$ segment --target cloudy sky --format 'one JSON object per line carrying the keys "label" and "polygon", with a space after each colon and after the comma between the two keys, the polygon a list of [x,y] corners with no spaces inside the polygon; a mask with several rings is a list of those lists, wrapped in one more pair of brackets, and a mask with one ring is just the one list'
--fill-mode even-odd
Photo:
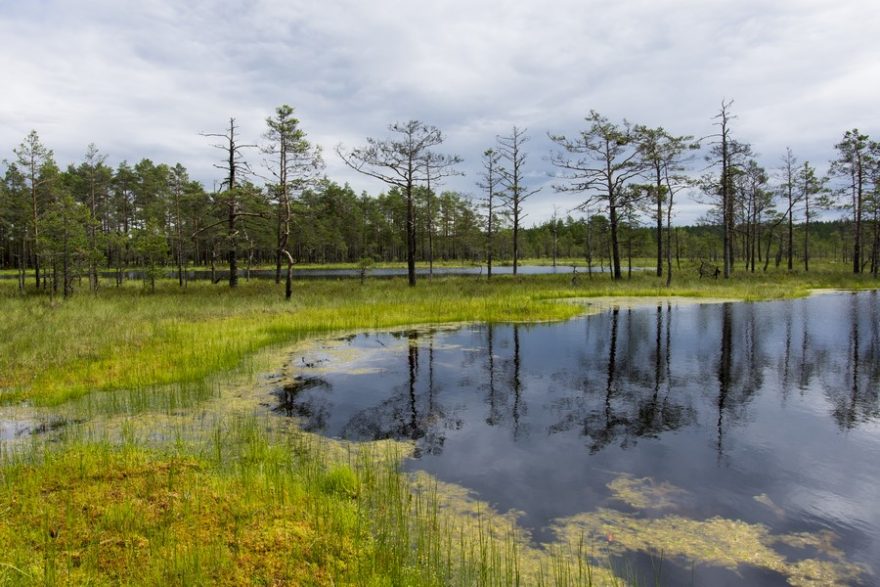
{"label": "cloudy sky", "polygon": [[[475,194],[480,153],[514,125],[529,129],[529,183],[547,187],[529,202],[527,223],[547,218],[556,204],[563,213],[578,204],[579,196],[554,194],[547,133],[575,133],[591,108],[613,118],[664,127],[677,134],[708,135],[722,98],[734,98],[734,136],[751,143],[767,168],[776,168],[786,146],[823,168],[843,131],[854,126],[875,136],[880,130],[880,51],[876,42],[880,13],[864,0],[558,0],[554,2],[512,1],[280,0],[175,1],[171,0],[0,0],[0,69],[4,81],[0,96],[0,159],[13,157],[12,150],[33,127],[63,165],[80,160],[88,144],[94,141],[113,164],[148,157],[157,162],[181,162],[210,189],[220,173],[211,166],[218,154],[199,131],[220,131],[230,116],[237,117],[243,138],[258,142],[267,116],[282,102],[294,106],[306,132],[325,149],[328,176],[374,194],[385,186],[346,169],[333,153],[335,145],[359,146],[366,136],[383,137],[389,122],[417,119],[439,126],[447,136],[445,151],[463,156],[466,176],[448,180],[447,188]],[[702,213],[700,205],[688,201],[679,210],[678,222],[691,222]]]}

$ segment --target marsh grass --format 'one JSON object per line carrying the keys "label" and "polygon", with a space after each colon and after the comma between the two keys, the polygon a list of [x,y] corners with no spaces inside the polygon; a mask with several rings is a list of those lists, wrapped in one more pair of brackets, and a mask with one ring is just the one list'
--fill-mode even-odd
{"label": "marsh grass", "polygon": [[411,291],[398,280],[394,282],[369,282],[361,287],[349,281],[320,282],[299,287],[297,300],[286,304],[272,284],[252,282],[234,291],[206,284],[192,284],[183,292],[169,282],[162,283],[154,296],[133,285],[117,290],[105,288],[96,296],[84,294],[64,303],[53,303],[42,297],[18,297],[7,291],[0,301],[4,310],[4,336],[0,344],[0,402],[27,400],[39,405],[54,405],[94,390],[134,389],[174,382],[198,381],[210,374],[232,368],[259,349],[290,343],[318,333],[366,328],[385,328],[411,323],[435,323],[474,320],[499,321],[505,320],[566,319],[578,311],[565,304],[544,303],[510,285],[487,297],[479,282],[435,283]]}
{"label": "marsh grass", "polygon": [[264,584],[355,585],[619,585],[614,575],[595,567],[584,554],[543,551],[528,546],[523,534],[483,503],[458,500],[458,496],[410,479],[398,470],[410,447],[392,442],[352,445],[326,440],[282,426],[274,427],[259,418],[231,416],[213,426],[197,441],[178,440],[160,445],[141,435],[145,429],[135,422],[116,439],[109,433],[90,438],[83,427],[52,449],[37,442],[3,454],[0,469],[0,553],[0,585],[120,584],[257,585]]}

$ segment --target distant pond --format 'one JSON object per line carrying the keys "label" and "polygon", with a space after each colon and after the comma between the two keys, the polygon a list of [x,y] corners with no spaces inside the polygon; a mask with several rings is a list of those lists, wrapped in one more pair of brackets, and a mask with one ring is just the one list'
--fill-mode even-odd
{"label": "distant pond", "polygon": [[653,570],[662,551],[662,584],[747,585],[880,584],[880,295],[872,292],[819,295],[799,300],[756,303],[676,303],[615,309],[561,323],[529,325],[470,325],[459,328],[364,334],[321,342],[307,355],[294,359],[301,375],[278,394],[277,412],[300,418],[304,429],[347,439],[413,439],[418,451],[407,467],[465,487],[500,511],[521,510],[520,524],[540,543],[583,534],[600,551],[653,584]]}

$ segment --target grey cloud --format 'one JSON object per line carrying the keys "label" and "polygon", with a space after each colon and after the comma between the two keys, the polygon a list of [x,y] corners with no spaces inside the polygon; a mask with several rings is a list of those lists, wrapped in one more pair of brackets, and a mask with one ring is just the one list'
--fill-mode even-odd
{"label": "grey cloud", "polygon": [[[529,220],[538,221],[577,200],[552,193],[547,132],[576,133],[591,107],[613,118],[664,126],[677,134],[707,135],[722,97],[735,98],[735,136],[753,143],[767,167],[774,167],[787,145],[800,157],[824,165],[843,131],[854,126],[876,133],[875,105],[880,95],[880,67],[872,44],[880,15],[857,0],[784,0],[772,3],[755,0],[638,0],[616,3],[564,0],[555,3],[452,0],[430,3],[383,0],[374,2],[283,0],[119,3],[111,0],[0,2],[1,66],[9,83],[2,96],[0,139],[5,157],[31,128],[36,128],[63,163],[79,160],[88,142],[95,142],[116,161],[149,157],[157,161],[182,162],[208,186],[213,184],[215,151],[197,132],[220,130],[230,115],[236,116],[246,139],[258,140],[266,116],[280,103],[293,104],[308,133],[326,148],[330,176],[374,193],[384,187],[352,173],[331,154],[336,143],[359,144],[365,136],[383,136],[388,122],[417,118],[441,127],[448,135],[447,149],[464,157],[467,176],[450,180],[447,187],[474,193],[481,151],[514,124],[529,128],[532,139],[528,146],[535,185],[548,186],[529,203]],[[701,214],[701,206],[689,201],[680,209],[679,222],[690,222]]]}

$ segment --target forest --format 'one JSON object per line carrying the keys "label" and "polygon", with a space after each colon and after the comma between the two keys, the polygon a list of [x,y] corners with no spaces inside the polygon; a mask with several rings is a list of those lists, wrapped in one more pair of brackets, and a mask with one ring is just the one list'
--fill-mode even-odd
{"label": "forest", "polygon": [[[484,171],[474,182],[477,196],[435,189],[443,177],[457,174],[461,157],[437,152],[445,137],[438,128],[416,121],[389,125],[386,138],[367,138],[363,146],[335,151],[350,168],[384,182],[388,188],[380,194],[359,193],[325,175],[323,150],[310,142],[292,107],[283,104],[267,120],[262,137],[241,139],[235,118],[220,133],[205,133],[205,149],[216,148],[219,176],[213,190],[190,178],[185,165],[143,160],[108,166],[108,156],[91,143],[80,161],[62,166],[34,129],[4,162],[0,198],[0,269],[17,276],[21,292],[30,287],[66,297],[78,289],[97,289],[102,275],[121,283],[129,269],[141,269],[147,283],[168,275],[184,285],[189,267],[209,268],[235,287],[242,272],[255,267],[276,269],[276,281],[287,280],[289,298],[292,266],[344,263],[367,267],[375,263],[408,263],[410,283],[415,284],[414,263],[485,264],[490,278],[493,262],[517,266],[526,257],[609,270],[617,280],[635,264],[671,278],[674,266],[701,264],[727,277],[734,271],[766,271],[769,264],[808,271],[812,258],[849,263],[854,273],[868,271],[876,276],[880,267],[880,144],[858,130],[847,130],[833,147],[825,175],[787,149],[774,169],[760,165],[750,144],[734,135],[730,101],[724,101],[713,121],[716,134],[707,137],[675,136],[664,129],[613,121],[592,110],[577,137],[549,135],[557,149],[549,156],[558,174],[540,196],[547,202],[560,192],[577,192],[583,200],[579,208],[555,211],[550,220],[525,226],[523,207],[540,189],[528,173],[528,154],[528,132],[518,127],[498,136],[481,155]],[[685,192],[712,207],[696,226],[674,226],[675,205]]]}

